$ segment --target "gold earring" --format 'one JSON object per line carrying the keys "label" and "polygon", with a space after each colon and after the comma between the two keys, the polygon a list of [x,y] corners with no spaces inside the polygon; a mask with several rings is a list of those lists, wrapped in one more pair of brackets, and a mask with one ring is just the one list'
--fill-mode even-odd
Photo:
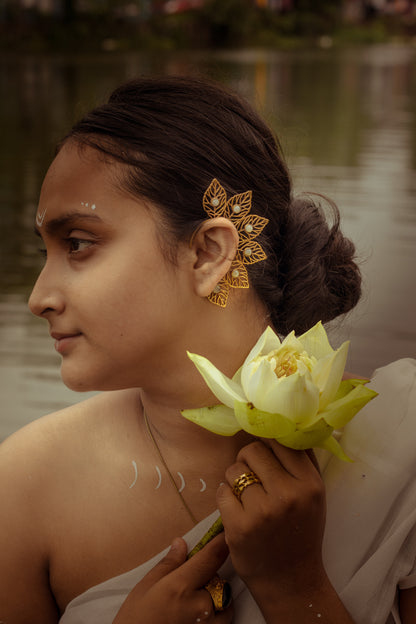
{"label": "gold earring", "polygon": [[216,286],[208,298],[212,303],[226,308],[230,288],[249,288],[248,274],[245,265],[252,264],[266,259],[267,256],[259,243],[254,240],[262,231],[269,221],[268,219],[254,214],[250,214],[252,198],[252,190],[232,196],[227,200],[226,191],[215,177],[205,192],[203,198],[203,207],[209,218],[224,217],[230,220],[237,229],[239,240],[236,254],[228,271]]}

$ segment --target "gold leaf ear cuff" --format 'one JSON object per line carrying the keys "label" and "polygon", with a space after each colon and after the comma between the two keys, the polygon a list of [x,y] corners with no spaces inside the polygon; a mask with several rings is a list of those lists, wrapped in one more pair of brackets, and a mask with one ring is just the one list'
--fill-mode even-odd
{"label": "gold leaf ear cuff", "polygon": [[249,288],[248,274],[245,265],[252,264],[266,259],[267,257],[260,244],[254,240],[262,231],[269,221],[268,219],[254,214],[250,214],[252,198],[252,190],[232,196],[228,200],[225,190],[215,177],[205,192],[203,198],[203,208],[209,218],[224,217],[230,220],[236,227],[239,238],[237,251],[230,268],[208,297],[211,302],[222,307],[226,307],[230,288]]}

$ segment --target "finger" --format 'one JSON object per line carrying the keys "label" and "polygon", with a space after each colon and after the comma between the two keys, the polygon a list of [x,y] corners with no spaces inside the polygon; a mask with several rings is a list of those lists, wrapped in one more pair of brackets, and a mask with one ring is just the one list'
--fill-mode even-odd
{"label": "finger", "polygon": [[215,618],[214,620],[215,624],[230,624],[233,622],[234,610],[233,604],[231,604],[228,608],[221,612],[216,612],[215,614]]}
{"label": "finger", "polygon": [[296,450],[282,445],[275,440],[269,439],[267,443],[273,454],[286,470],[296,478],[303,479],[307,474],[311,472],[311,464],[314,468],[314,475],[316,470],[319,475],[320,473],[318,464],[312,449],[304,450]]}
{"label": "finger", "polygon": [[314,449],[308,449],[307,448],[306,453],[317,471],[320,476],[321,474],[321,470],[317,459],[314,451],[312,450]]}
{"label": "finger", "polygon": [[225,542],[224,534],[222,532],[203,547],[198,553],[191,558],[178,570],[177,574],[181,577],[183,582],[195,589],[202,587],[215,575],[217,571],[225,561],[229,553],[228,547]]}
{"label": "finger", "polygon": [[242,448],[237,457],[237,461],[241,461],[249,465],[251,470],[255,472],[261,480],[266,491],[273,491],[274,487],[278,482],[282,485],[286,481],[287,485],[292,478],[301,479],[310,471],[311,465],[311,461],[305,451],[296,450],[283,446],[275,440],[269,439],[265,441],[258,440]]}
{"label": "finger", "polygon": [[186,542],[180,537],[174,539],[168,552],[143,578],[137,587],[140,594],[145,594],[153,585],[183,564],[186,560],[187,550]]}
{"label": "finger", "polygon": [[[231,624],[233,620],[234,608],[232,604],[223,611],[219,612],[214,611],[210,597],[209,596],[210,603],[207,609],[201,610],[195,620],[196,623],[207,624]],[[201,589],[206,594],[207,592]]]}
{"label": "finger", "polygon": [[237,461],[227,469],[225,474],[227,482],[228,483],[235,498],[244,506],[244,502],[243,498],[246,492],[246,489],[250,488],[251,492],[249,493],[264,494],[263,486],[259,477],[260,482],[256,483],[256,482],[245,485],[239,485],[238,480],[243,478],[253,472],[251,468],[246,463]]}

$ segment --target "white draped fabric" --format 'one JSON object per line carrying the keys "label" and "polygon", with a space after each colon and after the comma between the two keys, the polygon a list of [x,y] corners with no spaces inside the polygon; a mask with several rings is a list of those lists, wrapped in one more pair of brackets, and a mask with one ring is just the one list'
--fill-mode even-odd
{"label": "white draped fabric", "polygon": [[[324,560],[329,577],[356,624],[396,624],[400,622],[396,604],[397,587],[408,588],[416,585],[416,360],[403,359],[377,370],[370,385],[380,394],[346,426],[340,438],[344,450],[353,459],[353,463],[345,463],[322,452],[317,453],[327,490],[327,521],[323,549]],[[91,588],[70,602],[60,621],[61,624],[110,624],[130,591],[167,551],[163,551],[139,567]],[[229,559],[220,571],[221,576],[230,580],[233,590],[236,624],[264,624],[264,619],[244,584],[234,572]],[[218,513],[214,511],[184,537],[191,548],[211,525]]]}

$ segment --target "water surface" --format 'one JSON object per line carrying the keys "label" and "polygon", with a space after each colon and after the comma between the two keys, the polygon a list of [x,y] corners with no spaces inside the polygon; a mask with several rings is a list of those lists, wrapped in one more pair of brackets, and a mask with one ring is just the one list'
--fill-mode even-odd
{"label": "water surface", "polygon": [[351,338],[349,369],[365,376],[388,361],[416,355],[416,305],[415,282],[416,250],[416,48],[396,46],[376,46],[341,50],[281,52],[250,51],[201,53],[102,55],[91,57],[42,56],[1,58],[0,63],[0,111],[2,134],[0,145],[0,384],[1,394],[0,439],[31,420],[84,398],[64,388],[59,377],[59,356],[55,353],[45,324],[28,313],[26,301],[40,264],[32,225],[41,181],[58,141],[77,117],[109,94],[120,82],[140,74],[201,74],[222,81],[246,96],[259,108],[280,137],[298,190],[312,190],[329,194],[340,206],[344,230],[354,241],[363,262],[364,294],[359,306],[332,330],[334,344]]}

